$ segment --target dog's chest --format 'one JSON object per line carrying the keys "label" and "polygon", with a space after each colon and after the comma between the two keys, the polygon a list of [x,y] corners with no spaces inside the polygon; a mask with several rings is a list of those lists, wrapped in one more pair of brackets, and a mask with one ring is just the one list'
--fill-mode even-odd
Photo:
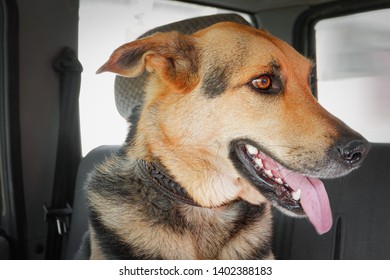
{"label": "dog's chest", "polygon": [[[209,209],[189,207],[183,207],[180,211],[184,218],[185,224],[182,233],[192,244],[192,254],[195,259],[247,259],[268,258],[271,253],[270,246],[271,233],[272,229],[271,224],[271,217],[268,205],[257,206],[249,204],[245,202],[238,202],[237,204],[216,209]],[[179,248],[183,244],[177,244]]]}
{"label": "dog's chest", "polygon": [[[144,186],[136,181],[118,181],[118,175],[108,181],[110,174],[118,174],[118,172],[111,172],[105,176],[95,176],[88,188],[88,198],[90,210],[94,211],[96,218],[91,221],[95,229],[105,229],[97,233],[98,244],[105,250],[104,254],[113,259],[132,257],[150,259],[255,259],[272,257],[270,244],[272,228],[270,208],[268,204],[257,206],[241,201],[218,208],[212,209],[198,207],[175,202],[149,187]],[[130,250],[121,250],[118,255],[116,244],[122,244]],[[104,238],[104,236],[114,236],[115,238]]]}

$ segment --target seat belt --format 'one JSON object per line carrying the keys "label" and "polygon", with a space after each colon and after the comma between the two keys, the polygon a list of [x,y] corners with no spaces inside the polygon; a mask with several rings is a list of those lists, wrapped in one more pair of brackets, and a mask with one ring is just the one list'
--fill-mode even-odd
{"label": "seat belt", "polygon": [[81,146],[79,116],[79,96],[81,81],[82,66],[77,58],[77,54],[71,48],[66,48],[53,60],[53,68],[59,74],[60,90],[60,96],[59,100],[60,108],[58,140],[52,198],[50,208],[44,203],[44,217],[48,224],[48,232],[46,246],[46,259],[61,259],[61,250],[70,226],[70,221],[72,210],[70,202],[73,202],[73,198],[78,166],[81,159]]}

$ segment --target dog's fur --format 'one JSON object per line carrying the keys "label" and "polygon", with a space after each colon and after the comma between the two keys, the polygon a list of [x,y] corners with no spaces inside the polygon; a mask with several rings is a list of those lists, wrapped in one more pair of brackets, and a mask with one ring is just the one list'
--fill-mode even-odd
{"label": "dog's fur", "polygon": [[[151,73],[146,87],[143,105],[131,126],[131,135],[119,155],[114,156],[98,167],[91,175],[86,188],[88,205],[90,213],[90,259],[272,259],[271,240],[272,225],[271,204],[263,193],[237,169],[231,154],[231,147],[234,140],[247,139],[286,167],[302,174],[326,178],[344,175],[353,168],[340,163],[337,147],[343,141],[363,138],[321,107],[312,95],[310,89],[311,62],[300,55],[286,43],[261,30],[233,23],[224,22],[201,30],[190,36],[175,32],[161,33],[123,45],[114,52],[106,64],[101,67],[98,72],[110,71],[128,77],[135,77],[146,71]],[[154,189],[142,178],[139,164],[140,160],[159,163],[188,193],[200,207],[188,205],[164,195]],[[274,87],[267,91],[258,91],[250,82],[263,74],[271,76]]]}

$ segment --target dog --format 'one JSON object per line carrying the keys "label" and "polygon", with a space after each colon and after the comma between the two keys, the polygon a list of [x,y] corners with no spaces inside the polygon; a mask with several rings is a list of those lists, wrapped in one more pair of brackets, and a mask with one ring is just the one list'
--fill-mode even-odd
{"label": "dog", "polygon": [[132,118],[129,136],[121,150],[96,168],[90,176],[86,185],[86,193],[89,216],[88,259],[273,259],[272,244],[272,206],[293,217],[307,217],[319,234],[327,232],[332,227],[332,216],[328,196],[320,178],[333,178],[345,175],[361,165],[370,148],[368,141],[322,107],[312,95],[310,87],[311,61],[299,54],[292,47],[263,30],[230,22],[221,22],[187,36],[176,32],[158,33],[124,45],[115,50],[109,59],[96,73],[111,72],[128,77],[137,77],[147,70],[150,74],[146,86],[142,106]]}

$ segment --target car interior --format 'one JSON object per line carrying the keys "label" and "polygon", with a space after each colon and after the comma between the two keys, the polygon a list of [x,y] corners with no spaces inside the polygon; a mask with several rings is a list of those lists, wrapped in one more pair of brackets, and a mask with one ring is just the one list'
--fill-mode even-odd
{"label": "car interior", "polygon": [[[146,74],[136,78],[95,75],[96,65],[101,65],[116,47],[123,43],[159,32],[178,31],[188,35],[218,22],[231,21],[264,29],[290,44],[299,52],[312,60],[315,65],[311,80],[312,92],[322,105],[365,136],[371,143],[372,147],[362,167],[344,177],[324,180],[333,212],[333,225],[330,231],[320,236],[306,219],[291,218],[273,209],[273,249],[276,260],[375,260],[390,259],[390,208],[388,204],[390,197],[390,83],[390,24],[386,22],[390,14],[390,0],[355,1],[345,0],[195,0],[188,1],[150,0],[145,1],[127,0],[0,0],[1,27],[0,86],[0,260],[70,260],[75,258],[83,237],[88,228],[87,212],[83,188],[89,173],[100,163],[120,150],[121,145],[126,139],[127,121],[135,108],[141,104]],[[119,124],[118,133],[114,131],[114,124]]]}

